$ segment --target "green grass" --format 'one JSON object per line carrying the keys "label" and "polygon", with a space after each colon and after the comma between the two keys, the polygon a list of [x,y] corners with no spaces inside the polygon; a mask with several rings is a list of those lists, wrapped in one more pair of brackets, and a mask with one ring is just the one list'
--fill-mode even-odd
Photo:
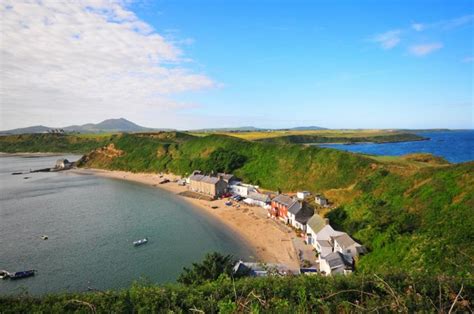
{"label": "green grass", "polygon": [[36,297],[26,295],[0,297],[0,313],[196,313],[351,313],[358,312],[447,313],[450,309],[456,312],[471,312],[474,290],[473,280],[446,277],[418,276],[410,276],[403,274],[392,274],[383,276],[337,276],[333,277],[313,276],[252,278],[235,280],[223,275],[217,280],[191,286],[172,284],[160,286],[144,282],[135,284],[128,289],[116,291],[108,291],[68,294],[59,294]]}

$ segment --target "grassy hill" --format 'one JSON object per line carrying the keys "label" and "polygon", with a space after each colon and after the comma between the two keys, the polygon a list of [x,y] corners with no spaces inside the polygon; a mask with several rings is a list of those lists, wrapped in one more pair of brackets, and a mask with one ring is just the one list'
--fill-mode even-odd
{"label": "grassy hill", "polygon": [[474,273],[473,265],[474,251],[474,214],[474,163],[450,164],[442,159],[424,154],[418,154],[401,157],[383,157],[367,156],[330,149],[309,146],[255,142],[224,135],[195,136],[177,132],[152,133],[81,137],[41,136],[0,139],[0,151],[28,149],[33,148],[37,151],[86,151],[95,145],[103,148],[95,150],[83,158],[81,166],[142,172],[169,172],[184,175],[196,170],[233,172],[247,182],[257,184],[266,189],[288,191],[307,190],[326,194],[338,207],[327,213],[333,225],[351,234],[369,248],[369,253],[358,262],[358,269],[362,272],[390,273],[401,269],[413,273],[439,274],[472,277]]}
{"label": "grassy hill", "polygon": [[190,286],[176,284],[161,286],[143,283],[134,285],[129,289],[117,291],[104,291],[70,294],[59,294],[40,297],[34,297],[26,295],[20,296],[0,297],[0,313],[188,313],[192,312],[201,313],[350,313],[359,312],[446,313],[451,310],[455,312],[472,312],[472,297],[474,293],[474,286],[472,281],[444,277],[412,276],[395,274],[380,277],[355,275],[347,277],[337,277],[308,276],[288,277],[246,278],[234,281],[223,275],[218,280]]}

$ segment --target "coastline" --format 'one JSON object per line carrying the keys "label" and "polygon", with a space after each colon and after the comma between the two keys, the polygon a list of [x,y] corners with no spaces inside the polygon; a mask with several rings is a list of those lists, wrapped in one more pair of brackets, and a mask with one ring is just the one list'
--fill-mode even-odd
{"label": "coastline", "polygon": [[23,157],[27,158],[42,157],[61,156],[65,155],[70,153],[64,153],[44,152],[22,152],[12,153],[0,152],[0,157]]}
{"label": "coastline", "polygon": [[[226,199],[210,201],[196,199],[182,196],[178,194],[187,190],[187,187],[180,186],[171,181],[180,177],[170,174],[164,174],[162,178],[157,174],[145,173],[134,173],[123,171],[115,171],[87,168],[76,169],[68,171],[81,175],[94,175],[113,179],[117,179],[131,181],[148,185],[170,192],[195,208],[203,214],[206,214],[211,216],[242,238],[256,254],[256,259],[262,262],[283,264],[293,270],[299,269],[299,260],[292,240],[297,237],[292,230],[271,219],[267,218],[267,213],[265,209],[241,204],[240,208],[225,205]],[[164,184],[158,183],[165,178],[170,180],[171,182]],[[211,208],[216,206],[219,208]]]}

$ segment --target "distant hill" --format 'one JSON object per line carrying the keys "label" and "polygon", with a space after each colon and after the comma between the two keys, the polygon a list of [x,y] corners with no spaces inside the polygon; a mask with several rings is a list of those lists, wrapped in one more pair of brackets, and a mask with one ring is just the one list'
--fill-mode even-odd
{"label": "distant hill", "polygon": [[67,132],[92,133],[102,133],[125,132],[135,132],[164,131],[164,130],[168,131],[171,129],[156,129],[143,127],[123,118],[117,119],[108,119],[96,124],[90,123],[82,125],[74,125],[61,128],[57,128],[42,126],[34,126],[25,128],[21,128],[3,131],[0,131],[0,134],[18,134],[41,133],[47,133],[53,130],[61,129]]}
{"label": "distant hill", "polygon": [[314,130],[327,130],[327,128],[316,126],[301,126],[303,127],[298,127],[290,128],[289,130],[301,131]]}
{"label": "distant hill", "polygon": [[196,130],[190,130],[191,132],[200,133],[212,133],[235,132],[248,132],[271,131],[294,131],[321,130],[327,130],[327,128],[320,127],[316,126],[306,126],[290,128],[276,128],[278,129],[270,128],[261,128],[250,126],[244,126],[240,127],[217,128],[198,129]]}
{"label": "distant hill", "polygon": [[85,133],[91,133],[114,132],[136,132],[151,131],[154,129],[140,126],[130,121],[123,118],[117,119],[108,119],[96,124],[88,123],[90,124],[68,126],[63,128],[65,131]]}
{"label": "distant hill", "polygon": [[21,134],[40,133],[46,133],[53,128],[48,127],[40,125],[36,126],[34,126],[22,128],[13,129],[13,130],[0,131],[0,134]]}
{"label": "distant hill", "polygon": [[231,132],[252,132],[266,130],[268,129],[257,128],[252,126],[244,126],[242,127],[238,127],[218,128],[214,128],[200,129],[190,130],[191,132],[198,133],[210,133]]}

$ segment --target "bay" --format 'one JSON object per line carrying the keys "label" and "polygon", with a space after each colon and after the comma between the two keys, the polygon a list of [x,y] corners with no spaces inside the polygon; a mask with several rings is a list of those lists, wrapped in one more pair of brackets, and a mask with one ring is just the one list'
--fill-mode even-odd
{"label": "bay", "polygon": [[455,130],[451,131],[445,131],[423,132],[417,134],[430,140],[422,141],[391,143],[385,143],[381,144],[367,143],[346,145],[342,144],[331,144],[317,145],[321,147],[333,148],[352,152],[375,155],[394,156],[399,156],[414,153],[430,153],[436,156],[442,157],[450,162],[455,163],[465,162],[474,160],[474,130]]}
{"label": "bay", "polygon": [[[36,294],[59,292],[113,289],[129,287],[134,281],[141,280],[157,283],[174,282],[184,266],[200,260],[208,252],[216,251],[244,259],[252,259],[252,250],[234,233],[223,226],[214,218],[206,215],[169,192],[140,184],[88,175],[80,175],[65,171],[53,173],[36,173],[24,175],[11,175],[12,172],[49,167],[60,157],[76,160],[80,156],[51,156],[38,158],[12,157],[0,157],[0,268],[11,272],[32,269],[38,270],[35,277],[15,281],[9,280],[0,280],[0,294],[13,294],[25,292]],[[145,237],[149,237],[149,243],[140,247],[134,247],[131,242]],[[48,240],[40,239],[43,234],[48,235]]]}

